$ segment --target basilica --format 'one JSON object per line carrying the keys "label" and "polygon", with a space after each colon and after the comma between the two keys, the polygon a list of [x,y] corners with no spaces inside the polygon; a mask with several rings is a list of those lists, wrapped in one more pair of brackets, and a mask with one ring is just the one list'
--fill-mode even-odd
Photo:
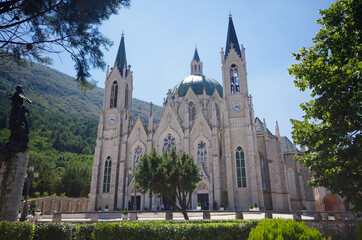
{"label": "basilica", "polygon": [[193,194],[190,209],[196,209],[198,203],[209,203],[211,208],[221,206],[231,210],[248,210],[251,204],[257,203],[261,210],[316,210],[315,190],[307,185],[310,175],[307,169],[293,159],[300,153],[288,138],[280,136],[277,122],[273,133],[268,129],[264,121],[254,115],[252,97],[248,91],[245,47],[239,44],[231,15],[230,14],[225,48],[221,50],[221,68],[222,80],[221,84],[214,79],[205,75],[203,71],[203,64],[196,48],[190,66],[190,73],[168,92],[164,101],[162,117],[158,123],[154,123],[151,102],[149,119],[146,125],[139,115],[135,121],[130,120],[133,85],[133,73],[126,60],[125,38],[122,36],[114,66],[106,72],[104,101],[99,122],[92,174],[89,210],[94,211],[99,209],[122,210],[135,204],[139,210],[154,210],[162,203],[167,208],[167,199],[142,193],[134,188],[134,174],[141,156],[155,148],[158,154],[173,147],[179,152],[190,153],[199,167],[202,178]]}

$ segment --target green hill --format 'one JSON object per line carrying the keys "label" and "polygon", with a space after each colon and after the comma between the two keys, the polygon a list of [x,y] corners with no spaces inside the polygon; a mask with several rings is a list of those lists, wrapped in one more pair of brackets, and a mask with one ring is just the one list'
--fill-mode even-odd
{"label": "green hill", "polygon": [[[36,170],[40,172],[39,178],[35,181],[31,190],[31,195],[35,195],[35,191],[43,194],[64,193],[68,196],[86,196],[89,191],[91,172],[99,115],[102,105],[104,90],[96,87],[85,94],[80,90],[74,78],[51,68],[37,64],[33,64],[25,67],[14,65],[7,71],[0,72],[0,143],[5,143],[9,136],[8,119],[12,103],[6,98],[10,93],[14,93],[15,86],[19,84],[23,85],[25,93],[33,102],[32,106],[27,105],[31,112],[29,123],[31,130],[29,146],[29,163],[35,166]],[[132,114],[136,114],[138,105],[142,107],[141,116],[147,124],[149,112],[149,103],[133,98]],[[153,112],[155,121],[159,121],[162,113],[162,107],[154,105]]]}

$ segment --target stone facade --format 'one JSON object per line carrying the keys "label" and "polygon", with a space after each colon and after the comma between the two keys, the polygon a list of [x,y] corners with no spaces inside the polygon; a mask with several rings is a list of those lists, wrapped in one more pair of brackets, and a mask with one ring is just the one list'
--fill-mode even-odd
{"label": "stone facade", "polygon": [[190,153],[200,167],[202,178],[193,195],[191,208],[196,210],[197,202],[208,203],[212,207],[215,200],[218,208],[222,203],[227,209],[247,210],[251,204],[257,202],[260,209],[277,210],[302,210],[303,206],[309,210],[314,210],[314,191],[306,184],[310,177],[307,170],[293,160],[294,156],[300,153],[288,139],[279,135],[278,124],[274,135],[269,131],[265,123],[254,116],[252,98],[248,91],[245,49],[243,45],[239,45],[232,20],[230,15],[226,48],[221,53],[222,86],[215,80],[203,75],[203,65],[196,48],[191,64],[191,75],[186,77],[168,93],[164,102],[162,118],[158,124],[153,122],[152,105],[150,103],[150,115],[147,124],[138,116],[135,122],[130,121],[133,81],[133,73],[127,65],[123,35],[114,67],[106,72],[104,105],[99,121],[92,176],[89,211],[107,207],[112,210],[123,209],[136,199],[139,209],[155,209],[158,203],[164,202],[167,208],[167,200],[154,197],[150,199],[148,194],[142,194],[134,189],[134,172],[142,154],[155,148],[158,154],[174,146],[177,151]]}
{"label": "stone facade", "polygon": [[[0,221],[6,220],[7,221],[16,221],[17,219],[18,213],[24,182],[26,176],[26,172],[29,156],[25,153],[20,152],[16,153],[11,153],[10,159],[2,159],[2,166],[0,172],[0,210]],[[6,156],[2,156],[2,157],[6,158]]]}

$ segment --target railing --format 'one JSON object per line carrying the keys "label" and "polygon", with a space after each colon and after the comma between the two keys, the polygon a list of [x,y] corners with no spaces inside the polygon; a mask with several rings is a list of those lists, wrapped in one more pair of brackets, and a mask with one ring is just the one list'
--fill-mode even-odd
{"label": "railing", "polygon": [[[264,218],[270,219],[274,217],[278,214],[285,214],[292,215],[293,220],[300,221],[302,220],[302,216],[306,216],[309,218],[302,221],[308,221],[312,220],[316,221],[329,220],[335,220],[339,221],[344,220],[357,220],[357,215],[352,212],[328,212],[306,211],[234,211],[212,211],[204,210],[202,211],[187,211],[188,214],[193,214],[202,213],[202,219],[211,219],[212,215],[224,216],[231,216],[235,214],[235,219],[244,219],[244,215],[257,214],[264,214]],[[147,215],[152,217],[149,219],[156,219],[151,216],[156,216],[160,219],[171,220],[174,218],[174,214],[179,214],[182,212],[176,211],[112,211],[108,212],[58,212],[53,214],[52,219],[53,222],[58,222],[63,221],[66,219],[71,222],[71,219],[75,219],[77,217],[84,220],[84,222],[97,222],[100,220],[106,220],[104,221],[115,219],[120,219],[124,221],[127,220],[132,221],[137,220],[139,215]],[[333,215],[334,219],[329,217]],[[165,217],[158,217],[162,215]]]}

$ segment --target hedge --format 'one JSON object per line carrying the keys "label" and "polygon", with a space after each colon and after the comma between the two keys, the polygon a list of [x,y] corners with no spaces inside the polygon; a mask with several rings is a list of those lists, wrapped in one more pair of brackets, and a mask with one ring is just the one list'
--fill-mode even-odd
{"label": "hedge", "polygon": [[306,226],[304,222],[299,223],[293,220],[287,219],[289,220],[282,219],[264,219],[260,221],[259,225],[252,229],[249,236],[249,240],[272,240],[276,239],[291,240],[326,240],[322,236],[318,229],[313,229],[307,226]]}
{"label": "hedge", "polygon": [[106,239],[108,240],[119,239],[203,239],[207,240],[214,239],[248,239],[249,233],[258,223],[258,221],[224,220],[200,220],[182,221],[175,220],[170,222],[164,221],[143,221],[129,222],[111,223],[81,224],[59,223],[39,223],[35,224],[31,223],[9,222],[0,222],[0,240],[41,240],[45,239],[56,240],[60,239],[79,240],[101,240]]}
{"label": "hedge", "polygon": [[91,224],[51,223],[38,223],[6,222],[0,222],[0,240],[64,240],[83,240],[144,239],[196,239],[200,240],[225,239],[229,240],[234,239],[294,239],[322,239],[320,232],[316,229],[312,229],[308,227],[303,223],[298,223],[292,220],[276,219],[264,219],[259,221],[253,220],[197,220],[143,221],[112,223],[107,222]]}

